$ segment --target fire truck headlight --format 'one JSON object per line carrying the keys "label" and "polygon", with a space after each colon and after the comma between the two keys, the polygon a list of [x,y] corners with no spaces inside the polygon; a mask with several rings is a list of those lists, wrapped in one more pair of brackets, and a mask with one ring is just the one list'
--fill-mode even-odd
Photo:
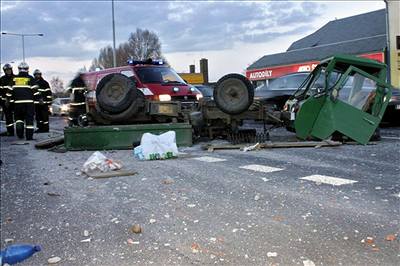
{"label": "fire truck headlight", "polygon": [[178,87],[174,87],[173,90],[173,92],[178,92],[179,90],[179,88]]}
{"label": "fire truck headlight", "polygon": [[191,87],[190,90],[191,92],[195,92],[196,90],[196,88],[195,87]]}
{"label": "fire truck headlight", "polygon": [[159,96],[159,100],[162,101],[171,101],[171,96],[168,94],[162,94],[160,95]]}

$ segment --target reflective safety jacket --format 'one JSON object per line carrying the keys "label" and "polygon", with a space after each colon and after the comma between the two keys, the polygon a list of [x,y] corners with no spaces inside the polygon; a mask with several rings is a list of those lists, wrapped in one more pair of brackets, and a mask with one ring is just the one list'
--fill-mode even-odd
{"label": "reflective safety jacket", "polygon": [[15,103],[15,104],[26,103],[34,103],[34,101],[39,99],[40,95],[40,93],[38,90],[38,86],[34,80],[35,79],[26,72],[22,72],[13,78],[13,84],[11,92],[11,101]]}
{"label": "reflective safety jacket", "polygon": [[72,80],[72,81],[69,88],[67,89],[71,94],[71,99],[70,106],[75,106],[84,105],[85,103],[85,93],[87,90],[83,79],[79,76]]}
{"label": "reflective safety jacket", "polygon": [[35,79],[35,81],[38,86],[38,91],[40,92],[39,99],[39,100],[35,101],[35,104],[39,104],[41,99],[42,100],[44,105],[51,105],[52,101],[52,94],[49,83],[45,80],[42,78],[37,78],[39,79]]}
{"label": "reflective safety jacket", "polygon": [[11,98],[11,94],[13,83],[13,78],[16,77],[12,74],[13,75],[3,75],[0,79],[0,102],[2,105],[6,102],[7,98],[9,101]]}

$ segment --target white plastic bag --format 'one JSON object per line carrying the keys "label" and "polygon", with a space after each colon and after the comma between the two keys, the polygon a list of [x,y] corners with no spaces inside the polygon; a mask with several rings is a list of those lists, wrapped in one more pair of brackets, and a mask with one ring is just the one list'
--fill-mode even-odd
{"label": "white plastic bag", "polygon": [[176,143],[176,133],[173,131],[169,131],[160,135],[156,135],[149,133],[143,134],[140,147],[141,147],[143,155],[146,160],[168,159],[174,157],[178,156],[178,149]]}
{"label": "white plastic bag", "polygon": [[118,162],[112,160],[103,155],[101,152],[96,151],[91,155],[83,165],[82,169],[81,171],[87,174],[95,172],[107,172],[115,170],[118,170],[122,168],[122,164]]}

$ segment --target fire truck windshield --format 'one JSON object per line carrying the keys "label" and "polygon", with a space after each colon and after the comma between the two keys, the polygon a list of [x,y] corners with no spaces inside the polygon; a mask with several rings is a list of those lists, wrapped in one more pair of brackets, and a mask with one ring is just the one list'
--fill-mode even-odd
{"label": "fire truck windshield", "polygon": [[139,78],[142,82],[143,83],[149,83],[168,84],[172,84],[176,83],[181,84],[186,84],[184,80],[173,70],[171,68],[165,67],[145,67],[141,68],[138,68],[136,71]]}

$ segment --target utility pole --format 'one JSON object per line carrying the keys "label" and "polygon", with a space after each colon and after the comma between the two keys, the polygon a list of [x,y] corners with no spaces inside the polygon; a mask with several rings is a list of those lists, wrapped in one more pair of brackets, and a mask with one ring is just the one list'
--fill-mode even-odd
{"label": "utility pole", "polygon": [[116,67],[116,55],[115,38],[115,27],[114,10],[114,0],[112,0],[112,24],[113,40],[113,67]]}

